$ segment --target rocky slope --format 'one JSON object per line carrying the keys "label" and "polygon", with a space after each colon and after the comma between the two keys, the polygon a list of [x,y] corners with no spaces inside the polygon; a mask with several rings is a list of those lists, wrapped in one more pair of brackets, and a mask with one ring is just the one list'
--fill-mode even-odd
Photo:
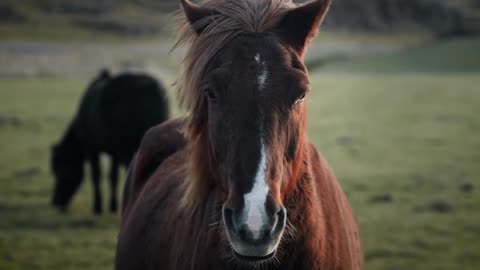
{"label": "rocky slope", "polygon": [[[480,33],[480,0],[334,0],[330,13],[326,19],[325,27],[332,31],[375,32],[388,32],[418,30],[429,31],[439,36],[455,36],[476,33]],[[17,11],[16,7],[20,5],[43,15],[53,14],[57,16],[64,16],[80,27],[103,32],[111,32],[119,34],[148,35],[158,32],[157,21],[148,19],[156,16],[160,13],[172,12],[179,7],[179,0],[71,0],[67,1],[53,0],[36,1],[32,0],[4,0],[5,4],[0,4],[0,23],[4,22],[21,21],[27,16]],[[118,10],[127,10],[127,14],[137,14],[133,19]],[[305,0],[293,0],[297,2],[305,2]]]}

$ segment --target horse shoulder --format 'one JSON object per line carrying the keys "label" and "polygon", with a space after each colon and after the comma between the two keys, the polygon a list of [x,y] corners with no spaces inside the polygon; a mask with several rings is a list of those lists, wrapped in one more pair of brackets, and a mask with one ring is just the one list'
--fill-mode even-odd
{"label": "horse shoulder", "polygon": [[129,210],[145,185],[157,168],[169,157],[183,148],[186,144],[186,140],[182,132],[185,119],[177,118],[163,123],[152,128],[147,131],[143,138],[138,151],[129,167],[124,193],[123,204],[123,211],[122,220],[127,218]]}
{"label": "horse shoulder", "polygon": [[316,196],[320,201],[324,219],[325,227],[333,241],[333,247],[330,251],[326,251],[328,257],[334,261],[335,269],[363,269],[363,259],[361,243],[358,226],[352,210],[346,196],[336,178],[329,164],[313,144],[309,144],[308,158],[312,177],[315,183]]}

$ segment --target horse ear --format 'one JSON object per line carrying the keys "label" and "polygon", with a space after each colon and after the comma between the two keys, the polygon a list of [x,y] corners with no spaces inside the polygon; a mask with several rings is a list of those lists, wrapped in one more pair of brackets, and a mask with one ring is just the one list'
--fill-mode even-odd
{"label": "horse ear", "polygon": [[110,79],[111,75],[110,71],[108,70],[110,69],[104,68],[100,71],[100,72],[98,77],[102,79]]}
{"label": "horse ear", "polygon": [[317,0],[295,8],[287,12],[287,13],[280,23],[278,27],[281,33],[282,37],[286,39],[286,41],[293,45],[296,50],[300,53],[303,54],[310,41],[317,33],[319,28],[322,23],[324,18],[327,13],[331,3],[331,0]]}
{"label": "horse ear", "polygon": [[205,29],[209,23],[206,19],[216,14],[214,10],[196,5],[192,3],[188,0],[181,0],[182,6],[183,6],[183,10],[187,18],[194,30],[197,34],[201,34]]}

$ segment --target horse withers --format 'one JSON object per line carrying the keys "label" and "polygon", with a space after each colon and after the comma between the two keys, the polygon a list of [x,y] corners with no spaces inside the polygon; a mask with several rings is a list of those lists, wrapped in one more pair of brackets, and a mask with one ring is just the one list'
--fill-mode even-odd
{"label": "horse withers", "polygon": [[[179,95],[188,112],[183,128],[173,124],[161,125],[146,137],[127,178],[126,198],[116,255],[116,270],[152,269],[178,270],[235,269],[352,270],[363,269],[363,260],[358,229],[352,210],[330,167],[306,136],[306,99],[310,90],[309,75],[304,63],[304,56],[310,41],[316,33],[330,5],[331,0],[318,0],[298,6],[287,0],[208,0],[199,5],[183,0],[183,10],[186,16],[177,45],[187,45],[182,76],[178,81]],[[184,143],[179,143],[172,139],[184,135]],[[175,151],[166,151],[173,144]]]}
{"label": "horse withers", "polygon": [[120,165],[128,166],[146,130],[151,127],[162,122],[168,118],[168,102],[165,90],[156,79],[148,75],[126,73],[115,76],[110,75],[105,69],[89,86],[82,99],[78,110],[59,143],[52,148],[51,164],[55,179],[55,183],[52,204],[60,209],[66,210],[73,196],[78,189],[84,177],[84,162],[90,161],[94,195],[93,211],[98,214],[102,212],[102,193],[100,188],[101,168],[99,160],[100,153],[106,153],[111,157],[110,180],[111,193],[110,206],[111,213],[117,211],[117,191],[118,173]]}

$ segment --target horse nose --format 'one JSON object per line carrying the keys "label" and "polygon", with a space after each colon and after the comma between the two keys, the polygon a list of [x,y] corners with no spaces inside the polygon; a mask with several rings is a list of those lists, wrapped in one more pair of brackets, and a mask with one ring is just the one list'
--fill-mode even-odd
{"label": "horse nose", "polygon": [[241,241],[247,244],[262,244],[277,238],[284,228],[286,223],[286,212],[284,207],[279,207],[273,215],[264,216],[250,217],[237,213],[232,208],[224,207],[224,219],[227,229],[237,237]]}

